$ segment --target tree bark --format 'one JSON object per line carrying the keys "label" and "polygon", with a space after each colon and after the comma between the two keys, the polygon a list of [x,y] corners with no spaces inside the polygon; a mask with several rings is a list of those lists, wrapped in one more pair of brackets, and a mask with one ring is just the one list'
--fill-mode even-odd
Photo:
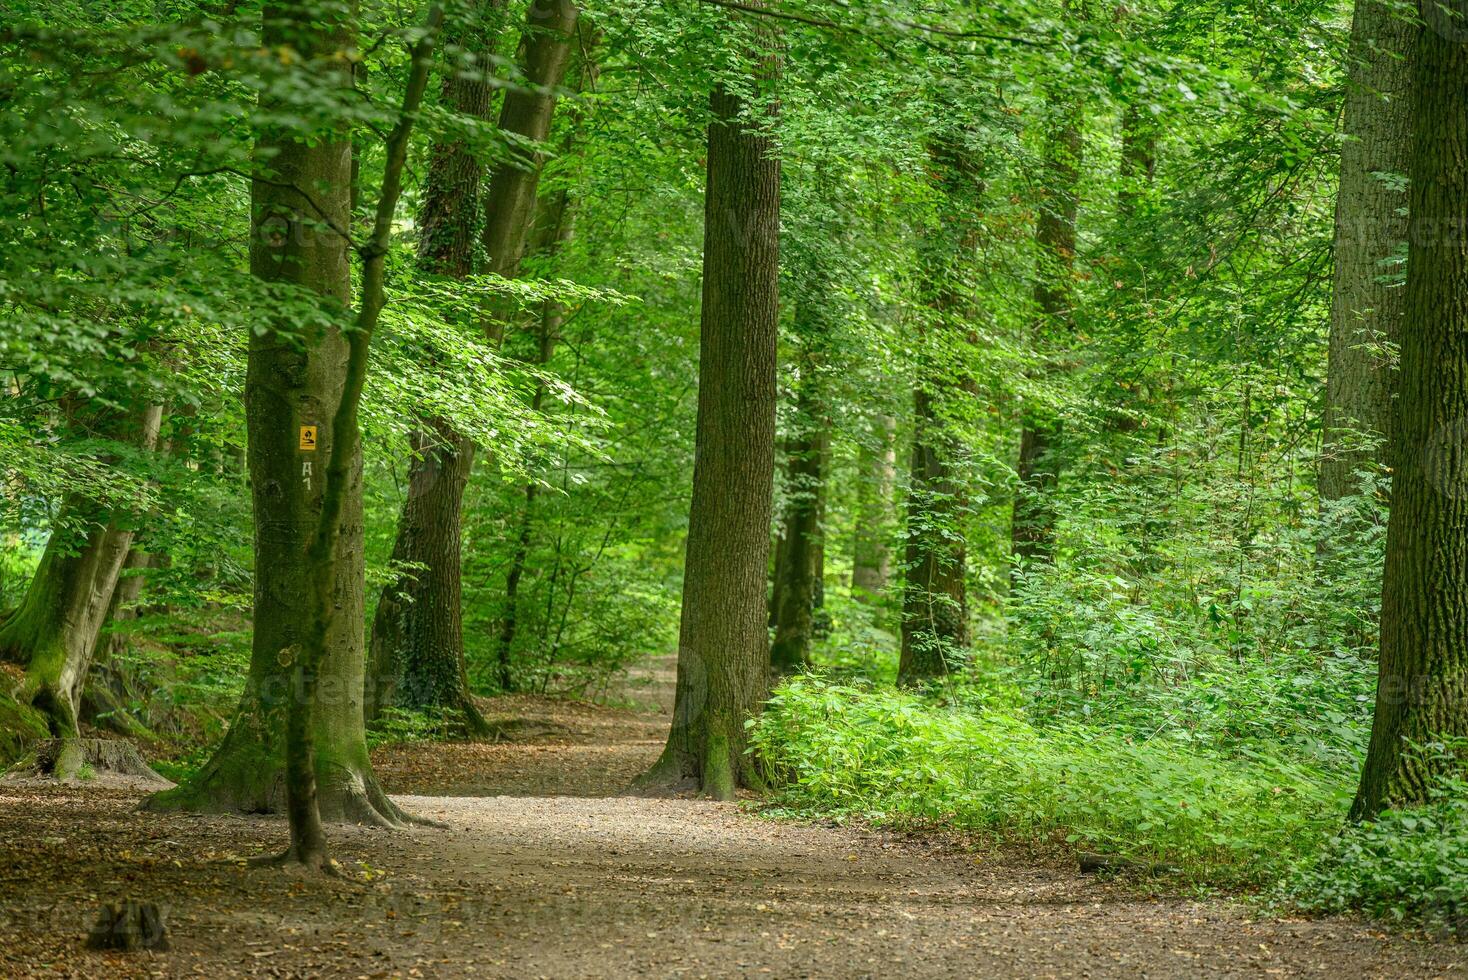
{"label": "tree bark", "polygon": [[920,340],[925,350],[914,392],[914,424],[909,487],[906,499],[905,581],[902,598],[901,647],[897,682],[911,687],[947,675],[968,644],[966,584],[965,488],[955,471],[963,456],[963,445],[953,429],[961,402],[974,396],[971,379],[947,366],[953,361],[946,348],[973,340],[961,321],[966,302],[953,275],[970,260],[977,234],[970,215],[977,209],[975,191],[981,189],[981,177],[968,148],[942,139],[929,148],[930,168],[947,201],[941,226],[929,234],[922,285],[932,324],[924,326]]}
{"label": "tree bark", "polygon": [[[711,93],[705,205],[704,269],[695,465],[687,544],[673,725],[665,751],[643,782],[666,785],[689,781],[713,799],[732,799],[738,787],[756,782],[746,752],[745,722],[756,714],[767,690],[769,659],[765,601],[773,491],[781,170],[772,139],[743,119],[741,98],[720,84]],[[763,58],[760,86],[772,85],[779,67],[773,57]]]}
{"label": "tree bark", "polygon": [[829,436],[823,405],[815,389],[819,382],[807,370],[798,390],[797,423],[801,430],[790,439],[788,462],[788,499],[784,523],[782,560],[776,563],[777,576],[774,588],[775,637],[771,649],[771,665],[777,673],[791,673],[809,664],[818,595],[818,584],[823,575],[822,523]]}
{"label": "tree bark", "polygon": [[[94,501],[75,494],[67,500],[20,607],[0,626],[0,659],[24,665],[27,672],[17,699],[41,711],[56,738],[77,737],[81,697],[134,534],[128,515],[107,513]],[[139,447],[149,451],[155,447],[162,418],[161,406],[150,406],[128,420]]]}
{"label": "tree bark", "polygon": [[878,418],[874,433],[875,445],[863,445],[860,455],[861,484],[859,488],[858,521],[855,536],[852,581],[852,590],[858,601],[875,604],[885,594],[890,576],[891,558],[889,540],[896,476],[896,418],[888,415]]}
{"label": "tree bark", "polygon": [[1406,176],[1411,158],[1412,93],[1417,25],[1381,0],[1357,0],[1352,27],[1351,53],[1334,236],[1334,275],[1319,490],[1322,499],[1333,502],[1358,490],[1357,473],[1369,465],[1385,466],[1392,410],[1392,365],[1389,347],[1397,342],[1406,292],[1388,281],[1390,260],[1407,240],[1407,197],[1389,178]]}
{"label": "tree bark", "polygon": [[1462,769],[1465,760],[1448,761],[1412,751],[1447,737],[1468,737],[1468,515],[1468,247],[1463,210],[1468,191],[1468,46],[1461,40],[1462,20],[1434,23],[1443,13],[1423,9],[1429,27],[1419,33],[1415,74],[1416,104],[1411,153],[1410,238],[1405,304],[1401,324],[1401,374],[1389,449],[1395,466],[1383,583],[1379,675],[1373,731],[1351,817],[1367,819],[1384,809],[1424,802],[1442,768]]}
{"label": "tree bark", "polygon": [[[506,93],[499,120],[500,128],[532,144],[530,149],[519,150],[493,169],[486,205],[486,219],[480,240],[486,257],[483,271],[511,278],[518,272],[536,200],[538,184],[546,155],[534,147],[547,140],[557,100],[557,89],[562,84],[569,61],[579,13],[577,6],[569,0],[538,0],[530,4],[521,45],[521,69],[526,85],[510,89]],[[489,329],[502,337],[503,322]]]}
{"label": "tree bark", "polygon": [[[157,809],[288,813],[292,843],[283,859],[323,868],[327,862],[322,820],[397,826],[409,820],[383,793],[371,769],[363,716],[363,539],[361,451],[355,412],[365,372],[367,347],[383,303],[383,267],[411,125],[427,78],[426,51],[438,26],[439,7],[430,7],[429,30],[416,45],[402,115],[388,141],[384,180],[371,239],[362,249],[364,289],[350,339],[333,323],[296,338],[292,324],[273,323],[251,334],[246,386],[249,463],[256,522],[254,628],[251,670],[236,718],[211,760],[187,782],[148,801]],[[307,143],[283,131],[260,136],[256,157],[269,173],[252,182],[251,273],[265,281],[290,284],[321,297],[321,308],[334,322],[349,304],[350,140],[345,133]],[[351,46],[353,26],[348,20],[324,21],[291,4],[265,7],[263,40],[293,48],[325,84],[349,84],[349,76],[334,53]]]}
{"label": "tree bark", "polygon": [[[463,641],[461,594],[461,517],[463,494],[473,468],[475,446],[444,420],[434,418],[410,435],[408,489],[391,558],[410,569],[382,588],[374,616],[369,647],[370,672],[366,692],[367,722],[376,722],[385,709],[395,707],[444,712],[469,735],[482,736],[489,731],[468,687]],[[433,146],[419,218],[418,266],[428,273],[461,280],[473,272],[483,164],[463,141],[448,141]],[[480,73],[452,73],[444,80],[440,103],[463,117],[489,119],[493,90],[487,61],[495,38],[471,27],[459,30],[458,44],[474,57]],[[503,0],[483,0],[480,21],[490,21],[503,5]]]}
{"label": "tree bark", "polygon": [[393,707],[444,712],[470,735],[485,735],[489,730],[469,690],[464,653],[461,602],[461,505],[473,464],[475,446],[440,419],[430,419],[421,431],[410,434],[411,461],[407,493],[392,553],[393,563],[411,563],[410,569],[383,588],[373,620],[369,648],[371,679],[367,694],[366,719],[376,722],[384,710]]}
{"label": "tree bark", "polygon": [[964,505],[962,487],[952,474],[951,461],[956,453],[953,440],[936,408],[934,392],[920,386],[915,394],[914,431],[910,484],[907,500],[906,583],[904,587],[898,684],[911,687],[946,675],[968,642],[966,587],[966,545],[962,525]]}
{"label": "tree bark", "polygon": [[[1083,148],[1080,106],[1068,92],[1050,97],[1051,110],[1057,114],[1047,135],[1044,159],[1045,189],[1036,228],[1037,268],[1033,297],[1038,313],[1036,333],[1043,340],[1073,334],[1073,271],[1078,211],[1079,174]],[[1024,411],[1017,471],[1018,483],[1012,518],[1012,551],[1022,562],[1048,562],[1053,555],[1055,514],[1053,496],[1060,463],[1054,456],[1054,444],[1060,430],[1059,420],[1033,407]]]}

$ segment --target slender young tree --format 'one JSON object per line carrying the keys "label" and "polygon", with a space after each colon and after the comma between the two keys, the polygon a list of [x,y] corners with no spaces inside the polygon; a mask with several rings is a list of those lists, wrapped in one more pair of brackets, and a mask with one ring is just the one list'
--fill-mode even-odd
{"label": "slender young tree", "polygon": [[[87,677],[134,535],[134,516],[110,509],[80,494],[73,494],[65,503],[20,607],[0,624],[0,658],[21,665],[26,669],[19,700],[41,710],[54,736],[68,739],[78,735],[78,714]],[[93,427],[119,437],[130,436],[144,451],[155,448],[163,410],[153,405],[137,413],[108,412],[92,421]]]}
{"label": "slender young tree", "polygon": [[1397,342],[1405,292],[1392,281],[1390,262],[1407,243],[1407,198],[1396,181],[1408,172],[1411,150],[1412,97],[1417,28],[1415,20],[1384,0],[1358,0],[1354,11],[1334,237],[1334,273],[1319,492],[1324,500],[1337,500],[1356,491],[1358,471],[1370,463],[1385,465],[1391,418],[1392,360],[1389,349]]}
{"label": "slender young tree", "polygon": [[1410,173],[1411,226],[1405,303],[1401,325],[1401,370],[1389,451],[1395,464],[1383,583],[1379,676],[1373,730],[1351,817],[1366,820],[1384,809],[1426,801],[1435,776],[1444,765],[1464,766],[1462,757],[1448,764],[1428,749],[1441,739],[1468,737],[1468,515],[1468,239],[1464,232],[1464,204],[1468,196],[1468,44],[1463,41],[1462,21],[1424,5],[1425,30],[1419,31]]}
{"label": "slender young tree", "polygon": [[[721,83],[711,92],[708,136],[701,333],[695,463],[686,552],[674,716],[666,749],[643,781],[651,785],[690,782],[712,798],[729,799],[754,779],[746,752],[745,722],[756,714],[767,689],[769,665],[766,595],[773,493],[781,169],[773,139],[748,118],[741,97]],[[779,67],[775,56],[761,57],[760,87],[773,87]]]}

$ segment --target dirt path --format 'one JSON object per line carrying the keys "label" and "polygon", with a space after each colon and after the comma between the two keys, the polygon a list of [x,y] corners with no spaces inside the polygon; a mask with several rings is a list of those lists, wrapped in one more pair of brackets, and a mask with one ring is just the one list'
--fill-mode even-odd
{"label": "dirt path", "polygon": [[[1393,938],[1353,922],[1255,922],[1225,902],[1144,898],[1071,871],[958,853],[887,835],[767,821],[724,804],[611,796],[657,754],[666,715],[519,699],[490,701],[492,716],[517,719],[526,744],[404,746],[377,753],[379,770],[394,791],[407,809],[446,823],[449,829],[387,834],[352,828],[333,832],[337,855],[373,879],[365,886],[269,870],[246,870],[224,859],[278,849],[285,836],[280,822],[255,818],[140,815],[126,793],[0,790],[0,976],[651,977],[939,977],[1448,976],[1468,972],[1468,948]],[[164,902],[172,909],[173,951],[125,957],[86,953],[79,942],[98,903],[124,895]]]}

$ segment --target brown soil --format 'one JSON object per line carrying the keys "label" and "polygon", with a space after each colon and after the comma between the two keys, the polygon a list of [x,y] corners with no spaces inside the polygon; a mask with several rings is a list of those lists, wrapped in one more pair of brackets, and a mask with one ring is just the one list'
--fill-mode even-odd
{"label": "brown soil", "polygon": [[[1143,897],[1120,885],[1012,858],[972,855],[887,834],[768,821],[726,804],[614,796],[657,753],[667,715],[518,698],[486,701],[486,710],[523,741],[494,745],[402,745],[377,753],[378,769],[391,789],[405,808],[448,825],[400,834],[340,827],[331,832],[336,854],[363,883],[243,866],[238,859],[281,848],[286,829],[277,819],[136,813],[136,795],[103,789],[0,787],[0,976],[650,977],[940,977],[1447,976],[1468,973],[1468,948],[1397,937],[1353,921],[1258,921],[1226,901]],[[101,904],[125,897],[169,906],[171,952],[103,955],[82,948],[87,929]]]}

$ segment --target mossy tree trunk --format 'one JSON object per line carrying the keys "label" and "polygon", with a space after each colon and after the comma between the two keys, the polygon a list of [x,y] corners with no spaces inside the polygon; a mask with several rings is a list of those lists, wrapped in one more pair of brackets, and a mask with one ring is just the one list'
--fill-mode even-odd
{"label": "mossy tree trunk", "polygon": [[[263,179],[252,182],[251,272],[265,281],[298,286],[304,295],[318,294],[322,315],[304,324],[278,320],[250,337],[246,386],[248,461],[255,516],[255,561],[252,660],[244,694],[229,731],[207,764],[179,787],[150,798],[150,808],[218,812],[277,813],[291,803],[293,852],[306,864],[324,861],[324,840],[310,810],[326,821],[398,826],[407,819],[383,793],[372,771],[365,736],[363,708],[363,626],[364,586],[361,458],[354,432],[333,432],[348,380],[349,345],[338,326],[351,297],[349,248],[351,145],[347,133],[306,143],[283,131],[260,136],[256,155]],[[352,24],[314,16],[295,4],[274,4],[264,9],[265,43],[293,47],[322,85],[350,85],[349,69],[333,54],[351,45]],[[321,525],[337,440],[349,440],[336,495],[328,622],[316,616],[318,572],[307,554]],[[311,782],[306,791],[288,795],[287,782]],[[304,751],[287,752],[287,741],[304,742]],[[319,659],[306,661],[317,644]]]}
{"label": "mossy tree trunk", "polygon": [[1401,323],[1401,370],[1389,451],[1395,465],[1384,574],[1378,687],[1373,730],[1352,817],[1364,820],[1382,810],[1426,801],[1436,773],[1445,766],[1461,771],[1468,760],[1449,761],[1413,750],[1447,738],[1468,738],[1468,464],[1468,237],[1465,233],[1464,202],[1468,200],[1468,43],[1462,42],[1463,23],[1435,10],[1423,10],[1428,27],[1420,32],[1415,71],[1416,106],[1412,140],[1410,208],[1412,217],[1404,311]]}
{"label": "mossy tree trunk", "polygon": [[[755,782],[746,746],[745,722],[756,714],[767,691],[769,664],[766,594],[773,492],[781,170],[771,138],[746,121],[740,97],[720,84],[712,91],[708,138],[701,335],[695,464],[686,553],[673,725],[663,755],[642,781],[647,785],[691,783],[707,796],[730,800],[740,786]],[[772,56],[764,59],[761,82],[772,85],[778,62]]]}
{"label": "mossy tree trunk", "polygon": [[[74,494],[65,503],[20,607],[0,627],[0,658],[25,666],[26,673],[18,699],[43,713],[54,736],[64,738],[77,737],[81,698],[101,634],[133,539],[133,514],[111,513],[96,501]],[[155,448],[163,409],[154,405],[131,417],[118,417],[117,422],[131,424],[131,436],[143,450]]]}
{"label": "mossy tree trunk", "polygon": [[432,419],[409,437],[412,455],[407,492],[392,555],[394,563],[412,563],[408,569],[382,589],[372,624],[369,654],[371,669],[366,711],[369,722],[376,721],[384,709],[395,707],[442,712],[469,735],[483,735],[489,730],[470,693],[464,656],[461,601],[461,506],[473,464],[474,446],[440,419]]}
{"label": "mossy tree trunk", "polygon": [[1385,451],[1390,430],[1392,374],[1391,346],[1397,342],[1405,293],[1392,279],[1390,261],[1405,246],[1408,226],[1407,198],[1394,179],[1404,177],[1410,167],[1413,75],[1418,26],[1403,13],[1381,0],[1357,0],[1354,13],[1334,237],[1334,274],[1319,490],[1322,500],[1338,500],[1358,490],[1357,473],[1365,466],[1386,464]]}

